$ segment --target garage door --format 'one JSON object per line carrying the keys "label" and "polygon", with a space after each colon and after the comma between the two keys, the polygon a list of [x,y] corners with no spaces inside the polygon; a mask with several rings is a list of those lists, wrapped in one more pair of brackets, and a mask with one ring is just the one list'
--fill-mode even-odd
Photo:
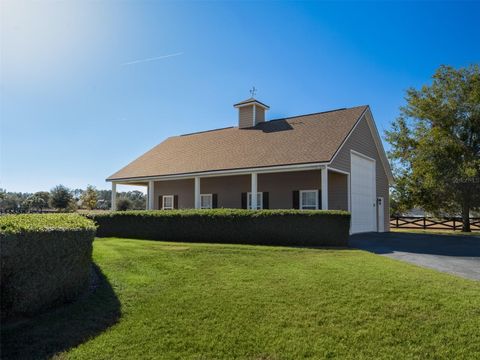
{"label": "garage door", "polygon": [[351,153],[351,210],[352,214],[351,223],[351,232],[354,233],[376,231],[376,211],[375,204],[376,200],[375,181],[375,163],[373,160]]}

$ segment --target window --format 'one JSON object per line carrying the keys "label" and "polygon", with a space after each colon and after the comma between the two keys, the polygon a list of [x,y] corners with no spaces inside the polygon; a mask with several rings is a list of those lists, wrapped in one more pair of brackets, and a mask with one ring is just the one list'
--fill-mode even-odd
{"label": "window", "polygon": [[303,190],[301,191],[300,192],[300,209],[309,210],[314,210],[318,209],[318,190]]}
{"label": "window", "polygon": [[[257,192],[257,209],[263,209],[263,193],[261,192]],[[251,202],[252,198],[252,194],[250,191],[247,195],[247,207],[248,209],[252,209]]]}
{"label": "window", "polygon": [[200,197],[200,208],[203,209],[212,209],[212,194],[201,194]]}
{"label": "window", "polygon": [[163,204],[162,205],[162,209],[167,210],[175,209],[174,208],[174,196],[172,195],[164,195],[162,199]]}

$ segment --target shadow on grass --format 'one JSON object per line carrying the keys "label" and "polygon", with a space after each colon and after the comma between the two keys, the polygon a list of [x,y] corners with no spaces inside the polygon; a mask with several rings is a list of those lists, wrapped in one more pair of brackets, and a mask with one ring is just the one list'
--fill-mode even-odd
{"label": "shadow on grass", "polygon": [[1,359],[47,359],[56,354],[78,345],[98,335],[117,322],[121,314],[119,301],[110,284],[98,266],[94,265],[94,269],[97,274],[98,287],[90,293],[86,294],[76,301],[60,308],[36,316],[28,319],[2,324],[1,335]]}

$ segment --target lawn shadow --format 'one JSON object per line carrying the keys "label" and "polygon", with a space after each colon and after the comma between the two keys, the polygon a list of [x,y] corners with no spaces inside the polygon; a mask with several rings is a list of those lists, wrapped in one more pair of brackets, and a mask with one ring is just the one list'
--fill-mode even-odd
{"label": "lawn shadow", "polygon": [[93,264],[96,275],[97,287],[82,296],[74,302],[53,310],[40,314],[35,317],[2,324],[1,335],[1,359],[47,359],[58,353],[65,351],[97,336],[117,322],[121,314],[121,305],[111,285],[97,265]]}
{"label": "lawn shadow", "polygon": [[480,257],[480,238],[476,236],[444,235],[432,234],[410,233],[391,232],[387,233],[369,233],[357,234],[350,236],[349,242],[349,246],[372,252],[378,254],[388,254],[396,252],[450,256],[461,257]]}

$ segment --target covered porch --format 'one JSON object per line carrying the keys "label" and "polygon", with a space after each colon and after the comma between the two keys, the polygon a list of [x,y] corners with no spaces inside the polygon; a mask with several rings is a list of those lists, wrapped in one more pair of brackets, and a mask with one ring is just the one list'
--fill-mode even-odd
{"label": "covered porch", "polygon": [[305,165],[284,167],[257,169],[253,171],[231,171],[172,176],[144,179],[126,179],[122,181],[112,181],[112,210],[116,210],[116,184],[129,185],[141,185],[147,187],[147,210],[231,208],[260,209],[346,210],[350,211],[350,174],[324,165],[309,166]]}

